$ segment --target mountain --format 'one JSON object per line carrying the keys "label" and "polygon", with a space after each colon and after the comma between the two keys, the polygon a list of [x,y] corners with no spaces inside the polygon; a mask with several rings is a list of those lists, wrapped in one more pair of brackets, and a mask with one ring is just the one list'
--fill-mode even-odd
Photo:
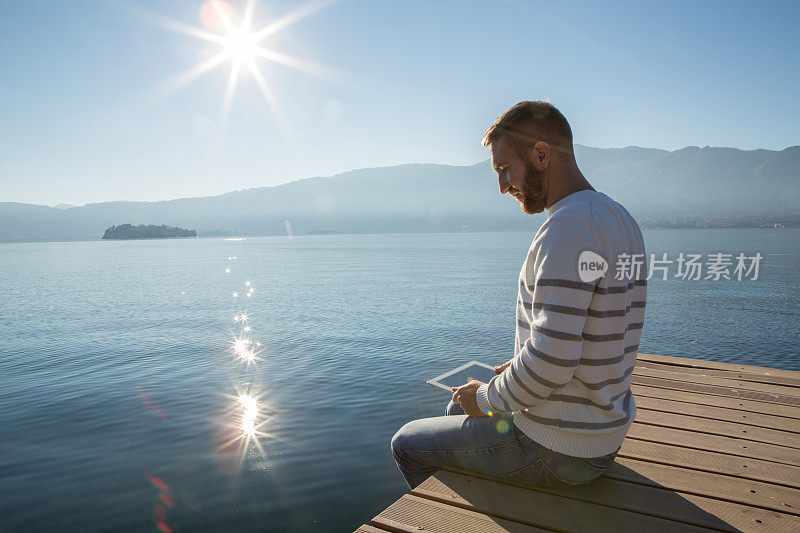
{"label": "mountain", "polygon": [[[294,233],[344,232],[364,233],[440,231],[536,229],[546,215],[524,216],[514,198],[499,195],[497,180],[487,161],[469,166],[415,164],[355,170],[330,177],[313,177],[276,186],[243,190],[210,197],[185,198],[158,202],[102,202],[64,209],[21,203],[0,203],[0,241],[63,240],[99,239],[108,226],[121,223],[166,225],[197,228],[200,235],[233,233],[247,235],[285,234],[288,220]],[[800,145],[778,151],[688,147],[673,151],[636,147],[602,149],[576,145],[576,157],[581,170],[593,186],[623,204],[637,219],[653,224],[677,218],[740,217],[800,216]]]}

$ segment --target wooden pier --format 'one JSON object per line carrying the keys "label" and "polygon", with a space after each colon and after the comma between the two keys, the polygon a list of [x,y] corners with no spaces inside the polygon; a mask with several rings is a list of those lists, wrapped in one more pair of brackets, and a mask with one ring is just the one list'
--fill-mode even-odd
{"label": "wooden pier", "polygon": [[437,531],[446,532],[631,531],[733,531],[800,532],[800,372],[667,356],[638,354],[632,385],[638,412],[611,470],[589,484],[567,488],[542,488],[509,484],[464,471],[441,470],[357,530],[364,533]]}

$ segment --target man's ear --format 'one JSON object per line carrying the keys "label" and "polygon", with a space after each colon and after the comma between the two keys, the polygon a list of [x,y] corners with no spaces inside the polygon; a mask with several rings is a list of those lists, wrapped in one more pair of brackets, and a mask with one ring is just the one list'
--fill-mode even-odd
{"label": "man's ear", "polygon": [[551,148],[549,144],[543,141],[537,141],[531,150],[531,157],[534,164],[539,170],[545,169],[549,167],[551,155]]}

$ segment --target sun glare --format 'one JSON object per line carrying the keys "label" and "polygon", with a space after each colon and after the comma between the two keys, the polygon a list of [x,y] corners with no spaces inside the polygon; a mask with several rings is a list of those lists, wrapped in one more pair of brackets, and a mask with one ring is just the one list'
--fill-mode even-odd
{"label": "sun glare", "polygon": [[251,29],[255,7],[255,0],[248,0],[240,17],[232,4],[224,0],[208,0],[202,4],[200,11],[201,28],[170,19],[158,19],[159,23],[171,29],[202,40],[220,48],[201,63],[170,78],[160,92],[156,100],[162,99],[184,87],[202,75],[224,64],[230,64],[230,69],[222,105],[221,124],[225,124],[240,75],[244,69],[249,72],[276,118],[280,119],[278,104],[270,84],[260,70],[258,62],[264,60],[279,64],[330,81],[337,81],[326,69],[311,62],[270,49],[265,43],[269,37],[276,39],[279,32],[338,0],[319,0],[310,2],[256,30]]}

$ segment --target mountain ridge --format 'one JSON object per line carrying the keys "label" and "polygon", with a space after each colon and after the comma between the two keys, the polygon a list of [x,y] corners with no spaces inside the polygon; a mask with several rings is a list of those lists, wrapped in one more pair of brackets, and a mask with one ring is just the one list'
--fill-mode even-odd
{"label": "mountain ridge", "polygon": [[[353,232],[362,233],[441,231],[535,229],[546,215],[524,216],[515,199],[499,195],[496,176],[486,160],[470,165],[448,165],[433,163],[408,163],[400,165],[355,169],[330,176],[313,176],[276,185],[230,191],[217,195],[180,198],[151,202],[118,200],[65,208],[15,202],[0,202],[0,241],[53,240],[79,240],[100,238],[104,229],[115,224],[155,224],[198,228],[199,235],[232,232],[248,235],[284,234],[287,220],[296,233]],[[593,186],[623,204],[640,222],[676,218],[775,216],[800,214],[800,145],[778,151],[762,149],[742,150],[734,148],[689,146],[673,151],[646,147],[602,148],[575,145],[579,167]]]}

